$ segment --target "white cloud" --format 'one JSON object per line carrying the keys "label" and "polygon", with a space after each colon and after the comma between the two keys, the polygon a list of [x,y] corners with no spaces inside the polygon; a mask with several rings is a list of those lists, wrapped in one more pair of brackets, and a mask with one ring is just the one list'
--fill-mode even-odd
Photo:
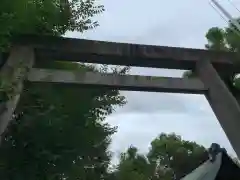
{"label": "white cloud", "polygon": [[186,140],[195,141],[200,144],[205,146],[207,148],[214,142],[223,145],[227,149],[229,153],[236,156],[227,138],[222,129],[215,118],[212,113],[205,117],[197,116],[185,113],[168,113],[157,112],[153,113],[136,113],[118,114],[110,116],[106,119],[111,125],[118,126],[118,132],[113,137],[113,142],[110,147],[110,149],[114,154],[114,162],[118,161],[117,160],[117,156],[122,152],[126,150],[130,145],[134,145],[139,149],[141,153],[147,153],[151,141],[155,138],[162,132],[169,133],[173,132],[177,134],[182,136],[182,138]]}
{"label": "white cloud", "polygon": [[[177,110],[178,105],[172,103],[168,106],[169,110],[156,109],[154,110],[148,107],[149,102],[155,105],[159,104],[151,99],[147,100],[142,98],[135,99],[131,94],[126,96],[129,102],[126,106],[107,118],[107,121],[111,124],[119,127],[118,131],[113,138],[114,141],[112,147],[114,149],[120,147],[120,149],[124,149],[132,143],[136,143],[142,149],[146,150],[148,143],[159,134],[163,132],[169,133],[174,132],[180,135],[185,139],[195,141],[203,145],[208,146],[213,142],[217,142],[226,147],[232,153],[234,153],[220,125],[205,98],[200,96],[197,96],[190,98],[186,96],[178,95],[181,103],[180,106],[184,104],[189,104],[184,109],[180,108]],[[152,96],[159,101],[160,104],[168,104],[165,100],[161,102],[162,94],[159,93]],[[129,110],[134,102],[138,103],[140,109]],[[150,97],[153,93],[142,93],[140,97],[146,96]],[[132,138],[138,136],[138,139]],[[188,107],[192,108],[189,111]]]}

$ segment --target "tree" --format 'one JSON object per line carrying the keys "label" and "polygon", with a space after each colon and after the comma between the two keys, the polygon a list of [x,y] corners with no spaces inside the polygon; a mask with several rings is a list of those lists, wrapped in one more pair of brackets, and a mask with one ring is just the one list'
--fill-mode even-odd
{"label": "tree", "polygon": [[216,27],[212,28],[207,32],[206,37],[208,41],[208,44],[205,45],[206,48],[210,50],[219,50],[226,51],[228,50],[226,44],[225,34],[224,30]]}
{"label": "tree", "polygon": [[[110,135],[114,133],[116,129],[109,127],[108,123],[103,123],[104,118],[114,110],[113,107],[117,105],[123,105],[125,102],[124,97],[120,96],[118,90],[98,89],[85,89],[77,87],[73,87],[67,88],[50,84],[46,85],[38,84],[26,84],[26,90],[22,95],[21,100],[16,112],[16,119],[5,134],[1,147],[0,163],[4,165],[0,169],[0,174],[3,179],[26,179],[26,175],[30,179],[36,179],[41,177],[43,179],[50,179],[54,177],[58,179],[63,176],[69,179],[75,179],[79,177],[86,179],[99,179],[106,171],[110,161],[110,154],[106,151],[110,142]],[[92,67],[87,67],[78,64],[80,70],[88,70],[97,71]],[[122,70],[120,73],[126,73]],[[107,71],[103,69],[100,71]]]}
{"label": "tree", "polygon": [[[3,136],[3,139],[0,150],[0,178],[3,179],[19,180],[24,179],[44,179],[48,180],[73,179],[104,179],[107,173],[107,168],[111,157],[107,149],[110,142],[110,137],[116,130],[103,121],[108,114],[112,113],[115,106],[124,105],[125,101],[124,97],[119,94],[119,91],[106,89],[86,89],[78,87],[67,87],[59,85],[47,84],[31,84],[27,83],[19,104],[15,113],[14,119]],[[20,1],[6,0],[2,0],[0,10],[0,41],[2,49],[7,50],[9,43],[9,37],[19,34],[25,33],[38,34],[47,34],[57,36],[63,35],[67,30],[74,31],[72,30],[82,31],[96,27],[98,23],[92,20],[93,16],[104,11],[103,6],[95,4],[95,0],[72,0],[71,2],[66,0],[51,0],[47,1],[41,0],[24,0]],[[109,71],[107,67],[103,66],[99,69],[93,66],[87,66],[76,63],[56,62],[42,62],[38,63],[38,67],[84,71],[97,71],[104,72]],[[127,68],[116,68],[113,73],[126,73]]]}
{"label": "tree", "polygon": [[[108,123],[103,123],[104,118],[114,110],[113,107],[117,105],[123,105],[125,102],[124,97],[120,96],[118,90],[98,89],[85,89],[77,87],[73,87],[67,88],[49,84],[44,86],[44,90],[42,84],[26,84],[26,90],[23,94],[16,113],[17,118],[9,128],[2,143],[0,151],[0,161],[3,165],[0,169],[2,179],[27,179],[36,179],[41,177],[43,179],[49,179],[53,178],[58,179],[62,177],[69,179],[76,179],[76,177],[86,179],[98,179],[107,173],[107,168],[110,161],[110,154],[106,151],[110,142],[110,135],[114,133],[116,129],[109,127]],[[97,71],[92,67],[87,67],[75,64],[75,69],[78,65],[79,71],[88,70]],[[125,73],[125,69],[123,71],[115,73]],[[103,67],[102,72],[107,70]],[[71,69],[73,64],[69,64]],[[65,70],[66,65],[63,62]]]}
{"label": "tree", "polygon": [[58,35],[58,36],[62,35],[67,31],[77,31],[82,32],[86,30],[92,29],[98,26],[98,22],[91,19],[96,15],[104,11],[104,6],[97,4],[95,0],[50,0],[46,1],[42,0],[23,0],[19,1],[11,0],[2,0],[0,10],[0,47],[5,48],[9,43],[9,39],[12,35],[21,34],[39,34]]}
{"label": "tree", "polygon": [[181,139],[181,137],[174,134],[166,134],[162,133],[156,138],[151,142],[151,147],[148,152],[146,156],[142,155],[138,153],[137,148],[133,147],[129,148],[126,153],[123,153],[120,159],[120,162],[115,173],[117,180],[129,179],[134,180],[141,179],[146,180],[144,179],[158,180],[162,179],[167,180],[178,179],[184,176],[189,173],[196,168],[205,161],[209,157],[205,149],[205,148],[193,142],[186,141]]}
{"label": "tree", "polygon": [[116,179],[119,180],[138,180],[136,179],[143,180],[148,180],[148,179],[151,174],[149,174],[150,172],[150,168],[149,170],[150,165],[146,157],[143,155],[138,154],[138,152],[137,148],[132,146],[128,148],[127,152],[121,154],[120,162],[115,173],[116,175]]}
{"label": "tree", "polygon": [[174,134],[166,134],[162,133],[155,139],[151,142],[151,148],[148,154],[148,158],[150,162],[155,164],[155,167],[163,168],[162,167],[172,170],[172,179],[178,179],[184,176],[190,172],[197,167],[207,159],[208,155],[204,147],[199,145],[194,142],[186,141],[181,139],[181,137]]}

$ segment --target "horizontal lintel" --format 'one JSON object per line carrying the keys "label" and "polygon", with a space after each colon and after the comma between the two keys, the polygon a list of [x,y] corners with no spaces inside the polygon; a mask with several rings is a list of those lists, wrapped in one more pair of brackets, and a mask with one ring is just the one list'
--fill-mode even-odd
{"label": "horizontal lintel", "polygon": [[24,36],[15,37],[14,42],[26,45],[31,45],[35,47],[37,59],[42,60],[57,60],[81,62],[105,64],[134,66],[145,67],[165,68],[172,69],[194,69],[197,61],[208,59],[212,62],[215,67],[219,69],[224,70],[233,68],[233,63],[238,60],[235,53],[234,53],[196,49],[173,47],[147,45],[133,44],[110,42],[81,39],[47,36],[42,36],[26,35]]}
{"label": "horizontal lintel", "polygon": [[122,90],[136,91],[159,92],[180,93],[199,94],[204,94],[207,90],[199,79],[189,79],[166,77],[155,77],[149,76],[129,75],[107,74],[95,72],[81,72],[77,71],[73,72],[73,71],[43,69],[39,69],[33,68],[29,73],[28,80],[32,82],[44,82],[55,83],[59,84],[59,83],[68,85],[71,84],[79,85],[89,87],[104,87]]}

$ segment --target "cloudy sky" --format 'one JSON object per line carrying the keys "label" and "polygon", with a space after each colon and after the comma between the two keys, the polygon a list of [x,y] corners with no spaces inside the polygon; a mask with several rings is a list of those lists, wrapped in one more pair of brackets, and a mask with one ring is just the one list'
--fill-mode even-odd
{"label": "cloudy sky", "polygon": [[[99,40],[144,44],[197,48],[203,48],[206,42],[205,35],[209,28],[216,26],[223,27],[228,25],[215,10],[210,5],[208,0],[183,0],[179,1],[173,0],[101,0],[100,2],[105,6],[106,10],[103,14],[98,16],[100,27],[82,34],[74,32],[67,33],[66,36],[80,38]],[[165,93],[130,92],[121,92],[126,96],[128,103],[122,108],[117,109],[115,113],[108,117],[107,120],[110,124],[118,126],[118,132],[113,137],[113,141],[111,149],[116,155],[125,150],[128,146],[132,144],[138,147],[141,152],[146,152],[152,139],[162,132],[168,133],[173,132],[183,137],[183,139],[194,141],[207,147],[213,142],[216,142],[228,149],[231,154],[235,154],[227,138],[217,120],[204,96],[198,95],[169,94]],[[183,71],[173,70],[142,68],[132,68],[131,74],[152,75],[175,77],[180,77]],[[229,2],[233,2],[236,6],[240,8],[240,0],[218,0],[234,17],[240,14]]]}

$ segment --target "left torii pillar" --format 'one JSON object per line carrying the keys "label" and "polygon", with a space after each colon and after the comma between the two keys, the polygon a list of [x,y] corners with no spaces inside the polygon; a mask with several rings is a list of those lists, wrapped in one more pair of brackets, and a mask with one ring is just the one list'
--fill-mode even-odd
{"label": "left torii pillar", "polygon": [[5,93],[8,97],[6,101],[2,101],[1,103],[0,112],[0,143],[1,141],[2,135],[3,133],[6,129],[9,123],[13,118],[13,114],[20,98],[20,95],[23,89],[23,84],[25,79],[26,79],[29,69],[33,66],[35,59],[34,50],[32,47],[16,45],[11,48],[9,56],[6,62],[1,69],[0,74],[0,87],[1,93]]}

